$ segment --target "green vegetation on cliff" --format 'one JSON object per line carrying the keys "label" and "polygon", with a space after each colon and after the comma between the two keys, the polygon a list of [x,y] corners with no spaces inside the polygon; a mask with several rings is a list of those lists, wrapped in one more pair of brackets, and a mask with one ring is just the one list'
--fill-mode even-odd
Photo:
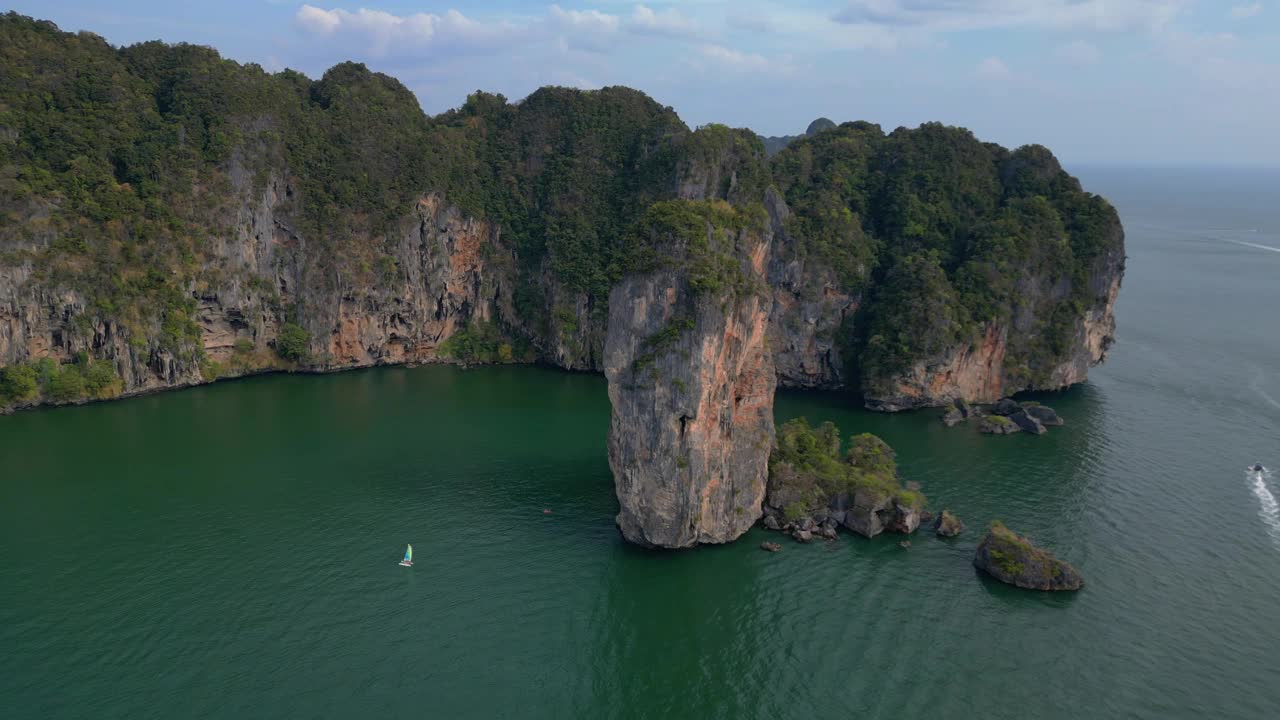
{"label": "green vegetation on cliff", "polygon": [[[597,363],[599,331],[582,325],[604,322],[610,289],[623,274],[682,262],[695,293],[752,292],[737,244],[742,232],[767,232],[772,212],[786,219],[772,259],[804,261],[811,292],[823,291],[813,279],[829,271],[842,291],[862,300],[840,334],[854,372],[845,381],[874,389],[908,367],[979,339],[991,325],[1010,330],[1006,366],[1034,384],[1073,348],[1080,319],[1098,301],[1097,263],[1114,257],[1121,236],[1115,212],[1103,199],[1084,192],[1044,147],[1030,146],[1011,151],[978,140],[968,131],[933,123],[885,134],[876,124],[820,121],[771,159],[755,133],[714,123],[690,132],[673,111],[632,88],[542,88],[518,103],[479,91],[451,112],[428,117],[403,83],[354,63],[341,63],[315,81],[289,69],[276,73],[224,59],[210,48],[150,42],[116,49],[92,33],[65,33],[52,24],[9,13],[0,22],[0,264],[15,267],[73,341],[63,348],[93,347],[108,355],[126,345],[142,364],[160,366],[159,353],[211,378],[222,370],[202,355],[200,303],[229,287],[251,291],[252,313],[289,330],[274,342],[281,359],[304,364],[325,362],[306,351],[311,339],[332,331],[334,298],[377,295],[405,275],[394,253],[415,222],[415,202],[431,191],[496,229],[510,266],[514,313],[501,333],[545,350],[559,342]],[[501,358],[489,331],[476,328],[449,347],[459,359]],[[274,227],[249,227],[246,216],[272,197]],[[254,243],[273,247],[275,268],[255,266]],[[25,363],[29,349],[13,346],[0,362]],[[62,397],[81,391],[72,377],[53,388]],[[232,369],[249,366],[241,352],[230,358]]]}
{"label": "green vegetation on cliff", "polygon": [[699,201],[672,200],[653,203],[633,227],[622,272],[647,272],[663,267],[678,265],[686,269],[690,287],[695,293],[713,295],[726,291],[741,295],[757,290],[742,264],[743,260],[737,242],[743,232],[758,234],[763,232],[768,218],[764,209],[759,203],[737,208],[722,200]]}
{"label": "green vegetation on cliff", "polygon": [[60,364],[47,357],[33,363],[14,364],[0,369],[0,408],[10,405],[22,405],[41,400],[57,403],[64,403],[90,399],[108,399],[118,396],[123,390],[123,381],[109,361],[95,360],[86,352],[77,353],[72,363]]}
{"label": "green vegetation on cliff", "polygon": [[487,321],[475,321],[467,327],[456,333],[443,343],[440,349],[441,356],[469,364],[523,362],[532,360],[531,351],[526,341],[509,337],[498,323]]}
{"label": "green vegetation on cliff", "polygon": [[795,141],[774,159],[774,180],[795,212],[788,224],[797,256],[812,257],[833,269],[847,291],[866,293],[855,331],[847,334],[846,356],[853,359],[864,386],[875,386],[892,375],[957,345],[978,342],[984,329],[992,325],[1008,328],[1018,307],[1032,324],[1010,334],[1010,366],[1021,370],[1032,383],[1069,352],[1077,321],[1100,298],[1091,281],[1099,257],[1119,247],[1121,231],[1114,209],[1102,198],[1084,192],[1043,146],[1028,146],[1012,151],[976,139],[969,131],[933,123],[884,135],[878,126],[856,122]]}

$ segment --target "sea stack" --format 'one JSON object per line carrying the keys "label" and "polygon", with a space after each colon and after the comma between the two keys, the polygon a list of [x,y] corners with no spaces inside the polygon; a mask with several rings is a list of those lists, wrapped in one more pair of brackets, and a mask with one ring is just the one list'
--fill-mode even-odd
{"label": "sea stack", "polygon": [[604,362],[612,411],[608,453],[620,506],[617,523],[626,540],[646,546],[672,548],[733,541],[759,519],[774,434],[772,417],[775,370],[765,339],[771,302],[763,274],[770,241],[764,210],[736,209],[726,203],[679,200],[656,204],[646,218],[650,248],[611,292]]}

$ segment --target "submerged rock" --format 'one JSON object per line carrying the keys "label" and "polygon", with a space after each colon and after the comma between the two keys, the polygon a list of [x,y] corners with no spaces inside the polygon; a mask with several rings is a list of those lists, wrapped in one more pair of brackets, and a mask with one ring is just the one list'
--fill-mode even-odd
{"label": "submerged rock", "polygon": [[964,529],[964,524],[953,514],[948,510],[943,510],[937,517],[934,523],[935,532],[938,536],[945,537],[953,537],[959,535]]}
{"label": "submerged rock", "polygon": [[778,552],[783,548],[780,544],[773,542],[763,542],[760,546],[762,550],[769,552]]}
{"label": "submerged rock", "polygon": [[974,561],[975,566],[1000,581],[1026,589],[1061,591],[1077,590],[1083,586],[1083,579],[1073,566],[1058,559],[1049,552],[1034,546],[1027,538],[1019,536],[998,521],[992,523],[989,531],[977,548]]}
{"label": "submerged rock", "polygon": [[813,535],[811,531],[798,529],[792,533],[792,537],[799,542],[803,543],[807,543],[811,542]]}

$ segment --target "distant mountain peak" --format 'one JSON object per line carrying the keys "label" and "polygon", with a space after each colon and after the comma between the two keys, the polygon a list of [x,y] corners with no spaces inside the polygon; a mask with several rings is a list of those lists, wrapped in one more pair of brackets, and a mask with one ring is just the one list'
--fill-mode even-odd
{"label": "distant mountain peak", "polygon": [[827,117],[819,117],[811,122],[808,126],[805,132],[805,136],[811,136],[828,129],[834,128],[838,125]]}
{"label": "distant mountain peak", "polygon": [[793,141],[803,137],[812,136],[823,131],[837,127],[835,122],[825,117],[819,117],[811,122],[802,135],[763,137],[767,155],[771,156],[779,152]]}

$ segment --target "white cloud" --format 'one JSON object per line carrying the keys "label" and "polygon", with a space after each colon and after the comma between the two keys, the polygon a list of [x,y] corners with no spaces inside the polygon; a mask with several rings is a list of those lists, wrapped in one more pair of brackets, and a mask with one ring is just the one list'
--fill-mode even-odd
{"label": "white cloud", "polygon": [[975,71],[978,75],[983,78],[996,80],[1001,79],[1005,79],[1011,76],[1011,72],[1007,65],[999,58],[994,56],[986,58],[977,64]]}
{"label": "white cloud", "polygon": [[339,13],[345,13],[345,11],[328,11],[308,5],[303,5],[296,13],[296,20],[301,27],[315,34],[326,35],[333,33],[343,22]]}
{"label": "white cloud", "polygon": [[697,25],[691,20],[674,8],[656,12],[645,5],[636,5],[627,28],[636,33],[681,36],[695,35],[698,31]]}
{"label": "white cloud", "polygon": [[519,30],[514,26],[506,22],[484,23],[468,18],[456,10],[450,10],[442,15],[423,13],[400,16],[388,12],[363,8],[353,12],[342,9],[326,10],[303,4],[296,13],[295,20],[303,30],[323,38],[342,38],[356,42],[373,56],[387,55],[396,47],[403,47],[408,51],[416,51],[439,44],[456,46],[493,44],[508,38]]}
{"label": "white cloud", "polygon": [[1032,27],[1110,31],[1162,28],[1185,10],[1191,0],[852,0],[848,0],[846,6],[832,17],[837,22],[852,25],[869,25],[920,29],[935,32],[943,32],[1015,27]]}
{"label": "white cloud", "polygon": [[1080,66],[1095,64],[1101,60],[1102,54],[1098,47],[1086,41],[1076,40],[1061,46],[1057,52],[1058,57],[1070,64]]}
{"label": "white cloud", "polygon": [[550,14],[553,20],[560,26],[588,33],[612,33],[617,31],[621,23],[620,17],[595,10],[566,10],[557,5],[552,4],[550,8]]}
{"label": "white cloud", "polygon": [[656,10],[643,4],[635,5],[629,16],[589,9],[567,9],[557,4],[547,6],[546,14],[540,17],[521,17],[510,20],[480,20],[465,16],[455,9],[440,14],[423,12],[401,15],[379,10],[322,9],[305,3],[295,13],[295,24],[307,34],[379,57],[393,54],[418,55],[437,47],[464,48],[509,46],[522,42],[540,42],[549,47],[605,53],[617,47],[621,41],[620,34],[692,38],[699,35],[700,29],[695,22],[674,8]]}
{"label": "white cloud", "polygon": [[1259,15],[1263,9],[1261,2],[1255,2],[1249,5],[1233,6],[1230,11],[1231,18],[1241,19],[1253,17]]}
{"label": "white cloud", "polygon": [[618,16],[594,10],[566,10],[557,5],[551,5],[549,9],[549,22],[556,37],[556,44],[563,50],[582,50],[604,53],[616,45],[615,37],[622,23]]}
{"label": "white cloud", "polygon": [[777,59],[770,59],[760,54],[739,51],[719,45],[707,44],[700,48],[701,57],[723,69],[738,72],[781,74],[789,73],[792,69],[790,56],[783,56]]}

